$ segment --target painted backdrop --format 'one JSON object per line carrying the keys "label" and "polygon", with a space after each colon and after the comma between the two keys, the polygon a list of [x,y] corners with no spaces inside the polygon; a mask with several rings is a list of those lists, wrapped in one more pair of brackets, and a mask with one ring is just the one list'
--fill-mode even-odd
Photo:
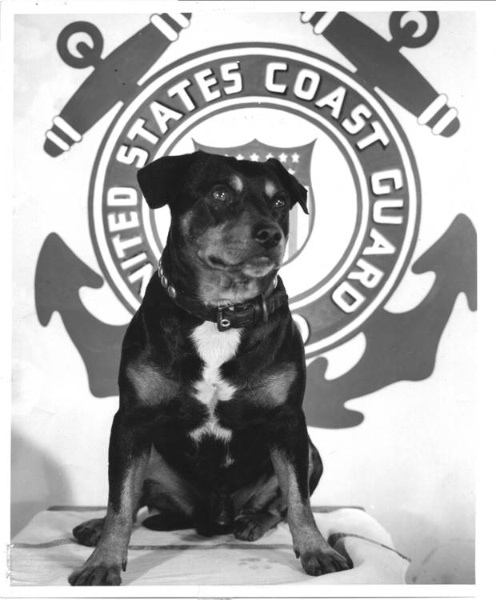
{"label": "painted backdrop", "polygon": [[261,162],[274,155],[309,189],[310,216],[293,214],[292,233],[282,274],[307,351],[308,381],[305,405],[312,436],[324,458],[325,474],[314,503],[363,506],[391,532],[399,549],[413,558],[408,580],[418,583],[472,583],[474,578],[473,387],[473,334],[476,305],[476,244],[470,174],[473,157],[474,16],[468,13],[330,13],[245,13],[199,9],[196,13],[70,14],[22,14],[15,17],[15,125],[13,423],[12,513],[14,533],[37,511],[51,504],[104,504],[106,500],[106,451],[111,420],[117,406],[116,378],[121,338],[157,264],[169,223],[168,208],[150,212],[137,187],[135,171],[157,157],[202,149]]}

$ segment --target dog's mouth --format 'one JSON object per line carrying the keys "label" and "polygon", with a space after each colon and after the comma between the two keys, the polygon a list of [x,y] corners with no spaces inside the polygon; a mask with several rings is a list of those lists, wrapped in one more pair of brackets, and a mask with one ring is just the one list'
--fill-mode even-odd
{"label": "dog's mouth", "polygon": [[247,276],[258,277],[264,276],[274,269],[278,267],[277,263],[271,258],[265,255],[257,256],[238,262],[231,262],[217,255],[209,254],[211,255],[206,255],[204,259],[208,266],[214,269],[219,270],[232,271],[239,272]]}

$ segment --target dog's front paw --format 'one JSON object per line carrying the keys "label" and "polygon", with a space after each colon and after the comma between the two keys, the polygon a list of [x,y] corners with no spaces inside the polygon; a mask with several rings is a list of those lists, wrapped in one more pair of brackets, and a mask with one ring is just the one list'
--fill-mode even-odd
{"label": "dog's front paw", "polygon": [[107,566],[107,565],[86,565],[79,569],[74,571],[69,577],[68,582],[73,586],[117,586],[121,584],[120,568],[116,565]]}
{"label": "dog's front paw", "polygon": [[349,569],[352,568],[348,561],[348,560],[330,546],[318,548],[317,550],[308,551],[301,553],[301,561],[303,568],[308,575],[317,576]]}
{"label": "dog's front paw", "polygon": [[71,586],[117,586],[121,584],[121,569],[126,570],[127,558],[127,552],[120,553],[115,547],[99,546],[94,551],[87,560],[82,567],[73,571],[68,580]]}

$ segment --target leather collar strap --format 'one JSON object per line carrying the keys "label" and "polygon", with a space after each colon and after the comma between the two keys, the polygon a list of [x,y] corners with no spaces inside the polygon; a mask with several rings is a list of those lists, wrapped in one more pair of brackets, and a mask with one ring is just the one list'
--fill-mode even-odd
{"label": "leather collar strap", "polygon": [[170,283],[164,272],[160,260],[158,268],[158,273],[161,283],[171,300],[178,306],[187,312],[198,318],[217,323],[218,331],[225,331],[232,328],[239,328],[252,327],[261,322],[267,322],[270,315],[283,306],[288,306],[288,297],[277,275],[267,294],[261,294],[252,300],[246,303],[220,307],[210,307],[193,300]]}

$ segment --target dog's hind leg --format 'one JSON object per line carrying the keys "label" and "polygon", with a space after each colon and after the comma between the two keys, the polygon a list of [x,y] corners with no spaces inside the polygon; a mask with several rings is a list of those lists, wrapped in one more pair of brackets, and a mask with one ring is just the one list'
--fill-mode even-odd
{"label": "dog's hind leg", "polygon": [[256,541],[285,518],[287,508],[274,472],[264,476],[251,485],[243,488],[234,495],[235,518],[233,531],[235,538],[247,541]]}
{"label": "dog's hind leg", "polygon": [[323,473],[323,463],[317,448],[313,444],[309,437],[308,439],[309,445],[309,492],[311,496],[315,490],[320,480]]}
{"label": "dog's hind leg", "polygon": [[75,527],[72,532],[74,537],[79,544],[86,546],[95,547],[100,539],[103,531],[105,517],[101,518],[97,518],[86,521]]}
{"label": "dog's hind leg", "polygon": [[273,528],[285,518],[277,509],[266,508],[268,509],[251,513],[243,514],[236,517],[234,527],[234,536],[238,539],[246,541],[254,541],[262,537],[268,531]]}
{"label": "dog's hind leg", "polygon": [[180,496],[177,492],[177,487],[165,488],[159,483],[155,481],[146,480],[143,492],[143,505],[147,506],[149,510],[156,510],[158,513],[145,518],[142,523],[146,528],[157,531],[170,531],[186,529],[193,527],[193,515],[189,505],[180,500]]}
{"label": "dog's hind leg", "polygon": [[144,519],[143,524],[147,528],[158,531],[169,531],[192,528],[194,524],[195,503],[195,490],[181,474],[166,462],[156,451],[152,448],[147,474],[144,482],[140,504],[158,512]]}

